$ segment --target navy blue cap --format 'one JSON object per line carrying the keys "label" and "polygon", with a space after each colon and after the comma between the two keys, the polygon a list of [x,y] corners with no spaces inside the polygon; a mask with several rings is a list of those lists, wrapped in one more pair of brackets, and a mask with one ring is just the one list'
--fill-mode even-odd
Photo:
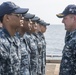
{"label": "navy blue cap", "polygon": [[23,14],[24,19],[31,19],[35,17],[35,15],[34,14],[26,13],[27,14]]}
{"label": "navy blue cap", "polygon": [[35,16],[35,17],[30,20],[36,22],[37,22],[41,19],[40,18]]}
{"label": "navy blue cap", "polygon": [[45,26],[49,26],[50,24],[51,23],[47,23],[43,20],[40,20],[37,22],[41,25]]}
{"label": "navy blue cap", "polygon": [[6,1],[8,2],[3,2],[0,6],[0,16],[4,16],[3,15],[12,13],[21,14],[28,12],[29,9],[27,8],[21,8],[13,3],[14,2]]}
{"label": "navy blue cap", "polygon": [[62,18],[70,14],[75,14],[76,16],[76,5],[68,5],[64,10],[63,12],[56,15],[58,18]]}

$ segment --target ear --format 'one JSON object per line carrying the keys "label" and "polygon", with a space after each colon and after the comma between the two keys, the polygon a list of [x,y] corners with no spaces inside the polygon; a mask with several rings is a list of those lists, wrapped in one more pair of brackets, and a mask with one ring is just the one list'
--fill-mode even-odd
{"label": "ear", "polygon": [[24,27],[23,26],[24,24],[24,20],[20,20],[20,26]]}
{"label": "ear", "polygon": [[5,21],[10,21],[11,17],[10,16],[6,14],[5,16],[4,14],[4,18],[7,20]]}

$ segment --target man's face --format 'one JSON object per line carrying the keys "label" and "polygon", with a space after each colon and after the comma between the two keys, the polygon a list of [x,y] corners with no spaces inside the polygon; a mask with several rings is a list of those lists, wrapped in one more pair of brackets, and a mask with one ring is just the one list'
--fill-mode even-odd
{"label": "man's face", "polygon": [[31,33],[34,33],[35,31],[35,27],[34,29],[35,25],[35,22],[30,21],[29,28]]}
{"label": "man's face", "polygon": [[29,25],[28,27],[29,22],[29,18],[28,20],[26,19],[24,19],[23,29],[24,27],[25,31],[28,31],[29,29]]}
{"label": "man's face", "polygon": [[44,33],[46,32],[46,26],[41,25],[40,28],[41,28],[41,32]]}
{"label": "man's face", "polygon": [[41,25],[39,24],[37,24],[37,32],[41,32]]}
{"label": "man's face", "polygon": [[65,30],[70,31],[72,31],[74,28],[74,23],[75,19],[74,21],[74,15],[68,15],[64,17],[62,21],[62,24],[63,22],[65,26]]}
{"label": "man's face", "polygon": [[20,20],[22,20],[22,15],[20,14],[15,14],[13,13],[8,15],[9,19],[9,23],[12,28],[16,28],[20,26],[21,22],[20,24]]}

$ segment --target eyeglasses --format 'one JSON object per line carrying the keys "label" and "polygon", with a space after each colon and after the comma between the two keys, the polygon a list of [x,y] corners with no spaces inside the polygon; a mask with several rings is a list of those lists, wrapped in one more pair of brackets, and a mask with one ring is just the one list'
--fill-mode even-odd
{"label": "eyeglasses", "polygon": [[16,14],[12,13],[9,15],[13,15],[19,17],[23,17],[22,14]]}

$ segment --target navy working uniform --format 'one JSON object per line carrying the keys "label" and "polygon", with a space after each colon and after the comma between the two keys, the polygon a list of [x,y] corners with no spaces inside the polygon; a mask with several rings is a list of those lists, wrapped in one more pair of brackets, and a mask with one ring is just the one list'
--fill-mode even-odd
{"label": "navy working uniform", "polygon": [[[40,66],[39,64],[39,69],[38,74],[41,75],[45,75],[45,71],[46,63],[46,43],[45,38],[43,34],[45,32],[42,33],[41,31],[34,34],[34,35],[36,38],[38,43],[38,47],[39,57],[39,62]],[[44,26],[46,29],[46,26],[49,26],[50,24],[43,21],[44,20],[39,20],[37,23],[40,25]],[[42,30],[42,29],[41,28],[41,30]],[[46,30],[45,29],[45,31],[46,31]],[[41,62],[40,63],[40,61],[41,61]]]}
{"label": "navy working uniform", "polygon": [[[63,55],[62,55],[61,65],[60,65],[60,72],[59,75],[76,75],[76,29],[72,27],[70,28],[70,27],[68,28],[66,27],[68,25],[65,23],[65,21],[62,22],[67,25],[65,26],[67,31],[67,33],[66,33],[66,37],[65,37],[65,45],[63,49]],[[73,15],[76,16],[76,5],[73,4],[72,5],[68,5],[63,11],[62,13],[57,14],[57,16],[58,18],[63,18],[63,20],[64,20],[65,17],[69,15]],[[74,24],[74,27],[75,27],[75,22],[72,22],[72,24]],[[66,21],[67,23],[70,22],[70,20],[68,22]],[[71,17],[70,17],[71,18]],[[69,25],[68,26],[69,26]]]}
{"label": "navy working uniform", "polygon": [[[20,26],[18,24],[21,24],[19,23],[20,21],[18,20],[22,19],[22,16],[18,14],[23,14],[27,12],[29,9],[23,8],[21,8],[13,3],[14,2],[6,1],[8,2],[3,2],[0,6],[0,21],[1,21],[4,28],[3,28],[1,32],[0,30],[0,75],[21,75],[20,72],[21,72],[21,68],[19,67],[23,67],[21,65],[22,59],[21,55],[22,56],[21,52],[22,52],[19,47],[20,47],[20,43],[18,44],[16,44],[14,37],[15,36],[12,37],[11,35],[13,34],[14,35],[16,33],[11,31],[13,30],[10,31],[9,27],[10,29],[13,25],[13,29],[15,32],[16,28],[16,27]],[[13,15],[17,17],[17,19],[18,23],[9,22],[11,21],[9,20],[7,24],[7,20],[5,15],[10,15],[11,14],[12,16],[12,13],[17,15]],[[12,21],[13,19],[14,21],[14,19],[10,17]],[[16,24],[18,25],[16,26],[15,27]],[[8,28],[7,26],[8,24]]]}
{"label": "navy working uniform", "polygon": [[[37,34],[39,33],[33,33],[32,35],[35,37],[37,49],[38,55],[38,59],[37,57],[38,61],[38,66],[37,64],[38,68],[37,71],[37,75],[42,75],[41,68],[42,63],[41,56],[42,45],[41,41],[39,37],[41,37]],[[37,22],[41,19],[40,18],[36,16],[37,17],[35,17],[32,19],[30,20],[33,22]]]}
{"label": "navy working uniform", "polygon": [[30,69],[31,75],[37,75],[38,65],[38,52],[37,45],[35,39],[35,37],[31,34],[29,33],[25,33],[24,35],[24,39],[26,39],[31,52],[30,55],[30,62],[31,66],[30,64]]}
{"label": "navy working uniform", "polygon": [[[45,75],[45,71],[46,59],[46,44],[45,39],[43,33],[39,32],[36,32],[32,34],[35,36],[37,44],[38,52],[38,74],[36,75]],[[46,24],[45,25],[45,27],[47,23],[45,24],[45,22],[41,20],[40,19],[39,17],[35,17],[31,20],[38,23],[41,25]],[[38,31],[39,31],[39,30],[38,29]]]}
{"label": "navy working uniform", "polygon": [[46,61],[46,43],[44,35],[40,32],[39,31],[40,40],[41,38],[42,47],[41,58],[42,62],[41,69],[42,75],[45,75],[45,71]]}
{"label": "navy working uniform", "polygon": [[43,35],[40,31],[39,33],[35,33],[33,34],[36,38],[38,49],[38,75],[45,75],[45,69],[46,57],[46,43]]}
{"label": "navy working uniform", "polygon": [[22,37],[19,33],[16,33],[15,37],[15,41],[17,41],[14,43],[18,44],[18,40],[20,40],[20,46],[19,46],[21,53],[21,60],[20,71],[20,75],[30,75],[30,50],[27,44],[26,39],[23,39],[23,35]]}
{"label": "navy working uniform", "polygon": [[65,39],[65,43],[68,42],[69,38],[68,35],[69,37],[70,33],[69,31],[66,31]]}
{"label": "navy working uniform", "polygon": [[20,75],[20,65],[21,57],[21,53],[19,49],[18,51],[18,46],[16,45],[14,40],[9,34],[7,30],[3,28],[1,32],[0,30],[0,75]]}
{"label": "navy working uniform", "polygon": [[68,38],[68,40],[65,44],[63,51],[63,54],[61,63],[60,67],[60,71],[59,75],[76,75],[76,30],[72,31],[74,32],[70,32],[70,33],[67,38]]}

